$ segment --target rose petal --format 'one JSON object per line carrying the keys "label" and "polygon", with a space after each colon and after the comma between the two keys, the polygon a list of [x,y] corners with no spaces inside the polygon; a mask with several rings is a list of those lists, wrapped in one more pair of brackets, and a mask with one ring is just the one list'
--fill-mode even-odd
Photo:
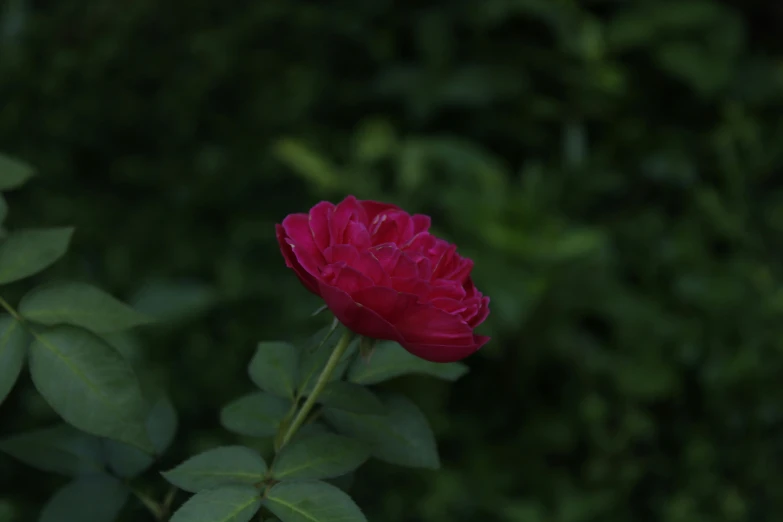
{"label": "rose petal", "polygon": [[[459,314],[464,317],[463,313],[468,307],[464,302],[454,299],[443,297],[439,297],[430,300],[430,304],[452,315]],[[473,305],[475,309],[478,309],[478,303]]]}
{"label": "rose petal", "polygon": [[349,295],[341,289],[320,282],[319,291],[327,306],[339,321],[352,331],[358,334],[375,339],[396,341],[400,342],[402,338],[394,327],[373,310],[358,303]]}
{"label": "rose petal", "polygon": [[313,256],[320,256],[320,251],[315,242],[309,224],[309,218],[307,214],[292,214],[283,219],[282,226],[288,238],[292,240],[296,248],[308,251]]}
{"label": "rose petal", "polygon": [[329,202],[324,201],[315,205],[310,211],[308,215],[309,226],[315,243],[319,250],[323,252],[330,244],[331,238],[329,224],[331,216],[334,211],[335,205]]}
{"label": "rose petal", "polygon": [[424,280],[431,280],[432,276],[431,261],[427,258],[422,256],[417,259],[414,259],[416,266],[417,273],[418,277]]}
{"label": "rose petal", "polygon": [[396,258],[396,264],[390,268],[389,274],[393,277],[398,278],[419,278],[419,268],[416,263],[412,258],[412,257],[401,251],[401,255]]}
{"label": "rose petal", "polygon": [[275,225],[276,231],[276,235],[279,246],[287,267],[291,268],[306,288],[316,295],[320,295],[316,278],[303,268],[297,259],[291,246],[287,241],[287,237],[285,231],[280,224]]}
{"label": "rose petal", "polygon": [[[366,228],[367,223],[366,214],[354,196],[348,196],[334,208],[330,225],[330,231],[332,244],[340,244],[349,243],[346,239],[346,230],[350,223],[358,223]],[[357,234],[355,230],[349,234]]]}
{"label": "rose petal", "polygon": [[401,210],[398,206],[392,204],[379,202],[370,200],[363,200],[359,202],[365,211],[368,220],[367,223],[372,224],[378,215],[386,211],[393,210]]}
{"label": "rose petal", "polygon": [[289,244],[294,256],[302,267],[311,275],[317,279],[320,273],[320,268],[326,263],[322,253],[315,244],[312,234],[309,227],[308,218],[308,214],[293,214],[286,217],[283,221],[282,226],[287,237],[286,243]]}
{"label": "rose petal", "polygon": [[370,229],[373,244],[393,243],[398,244],[402,235],[399,227],[399,223],[391,219],[383,219],[388,218],[388,214],[382,214],[379,222]]}
{"label": "rose petal", "polygon": [[427,232],[422,232],[415,235],[401,247],[405,251],[423,253],[427,252],[435,246],[436,242],[436,238]]}
{"label": "rose petal", "polygon": [[418,299],[415,295],[402,293],[387,287],[374,286],[360,290],[352,294],[356,302],[374,311],[380,316],[392,324],[395,324],[408,308],[415,305]]}
{"label": "rose petal", "polygon": [[475,335],[472,341],[469,345],[461,346],[429,344],[404,342],[400,343],[407,351],[416,356],[429,361],[439,363],[444,363],[455,362],[465,358],[473,354],[489,341],[490,337]]}
{"label": "rose petal", "polygon": [[402,253],[398,247],[390,242],[372,247],[369,251],[379,262],[381,266],[387,274],[391,275]]}
{"label": "rose petal", "polygon": [[455,253],[455,258],[448,274],[448,278],[453,280],[462,282],[468,277],[469,277],[474,267],[474,263],[471,259],[462,257],[456,254]]}
{"label": "rose petal", "polygon": [[378,259],[374,257],[372,253],[366,251],[359,254],[359,257],[353,266],[359,271],[373,281],[375,285],[382,286],[391,287],[391,280],[389,276],[383,268]]}
{"label": "rose petal", "polygon": [[462,282],[468,277],[473,267],[473,261],[463,257],[456,253],[457,249],[455,245],[448,245],[445,249],[441,251],[439,259],[437,259],[433,273],[434,278],[450,279],[456,281]]}
{"label": "rose petal", "polygon": [[490,298],[487,296],[482,297],[480,306],[475,316],[467,322],[469,325],[474,328],[480,325],[485,321],[489,314],[489,306]]}
{"label": "rose petal", "polygon": [[402,210],[386,211],[374,219],[370,228],[374,244],[380,244],[389,242],[397,244],[403,244],[410,240],[414,235],[415,225],[411,216]]}
{"label": "rose petal", "polygon": [[343,262],[349,266],[353,266],[359,258],[359,252],[354,246],[347,244],[342,244],[338,245],[334,245],[327,248],[324,252],[325,260],[329,263],[336,263]]}
{"label": "rose petal", "polygon": [[417,296],[421,299],[426,299],[430,292],[430,286],[428,282],[423,281],[416,277],[410,278],[403,278],[391,277],[391,287],[399,292],[412,294]]}
{"label": "rose petal", "polygon": [[438,280],[431,283],[429,295],[429,299],[442,298],[448,298],[458,300],[463,300],[466,296],[464,288],[457,282],[449,280]]}
{"label": "rose petal", "polygon": [[[481,302],[480,298],[470,298],[461,302],[464,306],[463,309],[456,313],[458,313],[466,323],[470,325],[471,321],[475,319],[479,311],[481,306]],[[437,306],[454,314],[455,312],[448,310],[441,306]]]}
{"label": "rose petal", "polygon": [[366,228],[364,224],[357,222],[349,222],[346,227],[343,236],[343,242],[354,246],[359,249],[363,250],[368,248],[372,245],[370,233]]}
{"label": "rose petal", "polygon": [[349,294],[368,287],[374,286],[373,281],[365,275],[353,268],[340,263],[327,266],[324,271],[324,279],[329,284],[340,289]]}
{"label": "rose petal", "polygon": [[431,225],[431,219],[428,215],[416,214],[412,216],[412,220],[414,225],[414,234],[417,234],[428,231]]}
{"label": "rose petal", "polygon": [[458,316],[452,315],[427,303],[420,303],[406,309],[406,313],[395,322],[395,326],[406,342],[418,344],[440,344],[467,345],[472,342],[473,334],[473,329]]}

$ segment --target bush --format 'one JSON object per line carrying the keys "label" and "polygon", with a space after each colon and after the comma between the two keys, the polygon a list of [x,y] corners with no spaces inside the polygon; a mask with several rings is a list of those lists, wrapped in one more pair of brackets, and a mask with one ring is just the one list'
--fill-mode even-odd
{"label": "bush", "polygon": [[[445,469],[415,475],[378,463],[364,469],[354,491],[370,520],[557,522],[652,520],[671,522],[771,520],[781,508],[777,469],[783,462],[776,434],[781,424],[781,273],[776,238],[783,230],[783,192],[773,176],[781,169],[781,45],[763,30],[780,16],[771,5],[730,4],[705,0],[584,3],[546,0],[418,3],[191,2],[187,9],[145,0],[121,7],[90,0],[75,7],[11,2],[2,19],[0,140],[6,150],[35,164],[42,174],[38,182],[8,196],[13,226],[76,226],[71,254],[49,276],[83,279],[159,312],[181,310],[170,298],[193,304],[166,329],[149,332],[146,353],[180,413],[180,431],[169,465],[227,436],[216,428],[217,411],[229,399],[251,390],[244,369],[259,339],[288,338],[309,324],[317,304],[283,268],[272,226],[286,214],[347,193],[399,203],[408,209],[431,214],[438,231],[476,260],[476,282],[492,299],[488,346],[470,360],[472,375],[449,387],[410,376],[387,386],[404,391],[433,419]],[[3,458],[0,462],[0,508],[28,521],[58,484]],[[34,400],[25,381],[2,406],[1,436],[48,423],[53,414]]]}

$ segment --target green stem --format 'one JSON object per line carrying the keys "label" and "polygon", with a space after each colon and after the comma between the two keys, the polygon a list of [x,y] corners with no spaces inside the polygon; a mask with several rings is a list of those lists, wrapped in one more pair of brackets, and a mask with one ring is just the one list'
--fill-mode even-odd
{"label": "green stem", "polygon": [[164,521],[166,518],[166,514],[164,508],[153,499],[144,493],[135,488],[130,487],[132,492],[150,512],[154,517],[156,521]]}
{"label": "green stem", "polygon": [[160,520],[168,520],[171,513],[174,499],[177,492],[177,488],[173,485],[169,490],[164,498],[162,506],[163,514],[163,518]]}
{"label": "green stem", "polygon": [[22,322],[22,318],[16,311],[4,298],[0,297],[0,307],[4,308],[17,322]]}
{"label": "green stem", "polygon": [[[340,325],[339,321],[335,318],[332,323],[325,335],[321,340],[318,345],[313,351],[313,353],[318,352],[329,339]],[[313,376],[315,369],[311,369],[301,386],[301,387],[294,400],[294,408],[301,398],[302,398],[304,390],[306,390],[309,383]]]}
{"label": "green stem", "polygon": [[328,383],[335,368],[340,361],[354,336],[353,332],[346,330],[324,366],[312,391],[294,419],[282,440],[281,448],[285,446],[305,421],[316,402],[318,396],[323,390]]}
{"label": "green stem", "polygon": [[21,327],[25,329],[37,340],[42,341],[42,336],[34,329],[30,323],[26,321],[24,317],[21,316],[16,309],[7,302],[4,298],[0,297],[0,308],[5,309],[11,316],[15,320],[16,320]]}

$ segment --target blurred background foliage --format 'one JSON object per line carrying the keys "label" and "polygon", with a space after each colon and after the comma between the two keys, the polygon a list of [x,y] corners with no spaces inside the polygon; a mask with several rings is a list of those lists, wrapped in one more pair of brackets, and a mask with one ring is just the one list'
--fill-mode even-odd
{"label": "blurred background foliage", "polygon": [[[536,0],[319,2],[282,0],[161,2],[4,0],[0,17],[0,146],[31,163],[41,172],[35,183],[8,196],[10,227],[76,225],[71,255],[45,276],[88,280],[164,317],[186,308],[164,328],[145,332],[142,354],[170,390],[181,417],[180,432],[167,466],[228,435],[217,428],[217,409],[252,386],[244,370],[258,340],[293,338],[321,323],[308,315],[320,305],[284,267],[273,234],[273,223],[322,199],[339,200],[346,194],[391,201],[434,217],[435,229],[476,260],[475,280],[492,299],[492,314],[483,328],[494,340],[469,361],[473,373],[453,386],[410,377],[389,384],[412,397],[431,417],[441,444],[444,470],[420,473],[376,463],[361,470],[353,493],[372,521],[626,522],[774,521],[783,510],[783,352],[781,247],[783,186],[775,180],[783,167],[783,7],[774,2],[691,0],[610,1]],[[26,521],[61,482],[0,457],[0,513]],[[0,409],[3,436],[54,421],[25,380]],[[150,472],[147,486],[163,489],[163,480]]]}

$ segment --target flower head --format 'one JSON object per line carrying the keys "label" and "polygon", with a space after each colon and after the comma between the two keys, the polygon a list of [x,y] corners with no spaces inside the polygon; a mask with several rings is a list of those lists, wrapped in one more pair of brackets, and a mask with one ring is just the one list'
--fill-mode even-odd
{"label": "flower head", "polygon": [[412,354],[433,362],[457,361],[473,353],[488,341],[488,337],[474,334],[474,329],[485,320],[489,312],[489,299],[476,289],[470,276],[474,262],[457,254],[455,246],[429,233],[430,217],[422,215],[411,215],[396,206],[349,196],[337,205],[327,202],[318,203],[307,213],[291,214],[276,226],[277,238],[285,261],[309,290],[322,298],[338,320],[355,333],[372,338],[396,341]]}

